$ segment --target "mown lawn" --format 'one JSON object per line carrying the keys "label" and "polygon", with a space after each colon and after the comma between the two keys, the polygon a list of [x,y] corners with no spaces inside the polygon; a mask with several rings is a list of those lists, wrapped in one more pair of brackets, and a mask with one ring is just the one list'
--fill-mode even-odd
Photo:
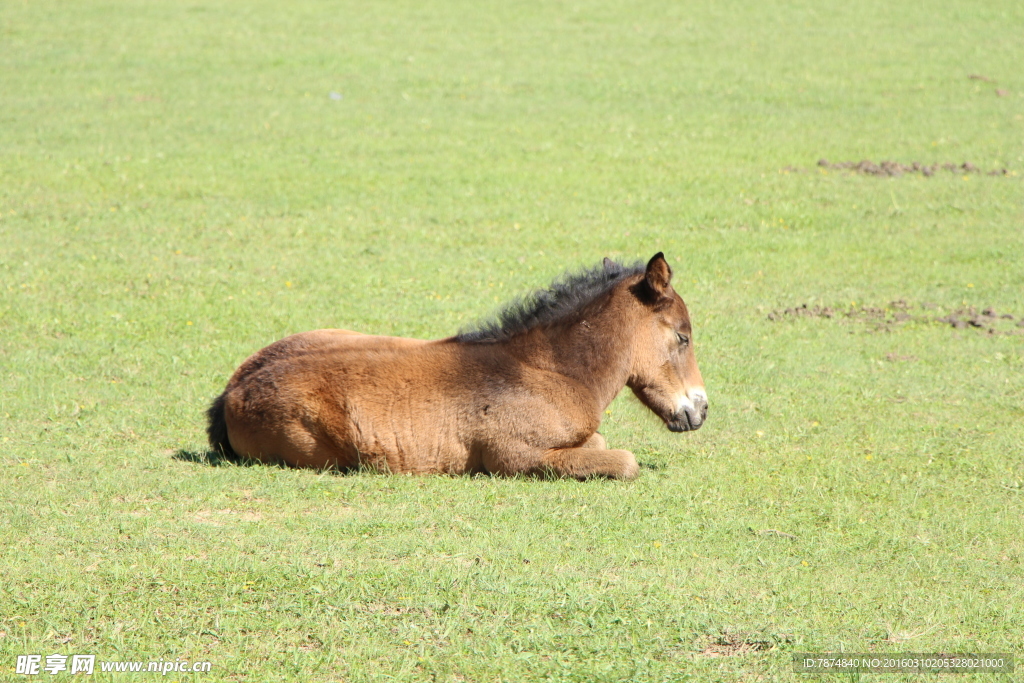
{"label": "mown lawn", "polygon": [[[1024,6],[1016,2],[731,2],[718,4],[411,2],[368,3],[6,2],[0,10],[0,677],[13,678],[18,654],[95,654],[98,660],[209,660],[213,670],[183,680],[352,681],[795,681],[794,652],[1024,652],[1024,326]],[[325,326],[418,337],[445,337],[567,270],[611,258],[632,261],[665,251],[696,323],[697,350],[711,402],[708,423],[696,434],[671,434],[629,395],[615,401],[602,429],[611,446],[633,449],[644,468],[634,483],[347,475],[210,463],[202,412],[245,356],[286,334]],[[884,177],[816,165],[819,160],[941,164],[935,173]],[[1010,681],[1018,674],[959,676],[957,680]]]}

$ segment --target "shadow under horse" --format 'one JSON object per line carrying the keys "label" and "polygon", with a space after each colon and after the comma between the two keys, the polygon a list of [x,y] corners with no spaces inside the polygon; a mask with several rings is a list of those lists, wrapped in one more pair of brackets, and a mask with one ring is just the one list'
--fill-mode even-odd
{"label": "shadow under horse", "polygon": [[607,259],[599,266],[561,279],[546,288],[513,302],[488,323],[450,338],[430,341],[362,334],[343,330],[317,330],[289,336],[253,354],[237,370],[208,411],[210,445],[233,462],[246,459],[320,469],[368,468],[396,473],[473,473],[550,475],[585,479],[593,476],[633,479],[640,469],[631,451],[608,448],[598,429],[606,408],[625,385],[675,433],[698,429],[707,418],[707,398],[693,349],[691,321],[686,305],[671,285],[672,270],[661,252],[646,263],[623,266]]}

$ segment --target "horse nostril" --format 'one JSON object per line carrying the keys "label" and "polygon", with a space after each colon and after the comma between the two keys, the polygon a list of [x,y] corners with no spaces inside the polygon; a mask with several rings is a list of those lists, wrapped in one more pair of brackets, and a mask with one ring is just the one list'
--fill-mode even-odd
{"label": "horse nostril", "polygon": [[708,407],[707,403],[704,403],[701,407],[702,421],[706,419],[708,411]]}

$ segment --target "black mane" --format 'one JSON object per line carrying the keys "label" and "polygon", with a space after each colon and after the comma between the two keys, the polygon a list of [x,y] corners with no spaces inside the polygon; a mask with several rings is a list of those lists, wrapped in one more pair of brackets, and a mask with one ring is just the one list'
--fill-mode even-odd
{"label": "black mane", "polygon": [[506,341],[512,337],[540,326],[554,323],[568,317],[596,300],[625,278],[645,272],[645,265],[641,262],[626,266],[607,260],[595,267],[575,273],[566,273],[547,288],[537,290],[529,295],[518,297],[489,319],[482,322],[472,329],[460,331],[456,338],[459,342],[478,343]]}

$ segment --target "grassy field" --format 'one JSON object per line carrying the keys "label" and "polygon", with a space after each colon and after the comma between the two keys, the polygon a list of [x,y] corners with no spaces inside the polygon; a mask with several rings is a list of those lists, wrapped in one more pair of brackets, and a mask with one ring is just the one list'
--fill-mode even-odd
{"label": "grassy field", "polygon": [[[1007,0],[945,2],[504,3],[10,2],[0,8],[0,679],[13,679],[18,654],[95,654],[98,660],[209,660],[212,671],[178,679],[296,681],[796,681],[790,659],[795,652],[1024,652],[1024,327],[1024,44],[1024,4]],[[415,337],[445,337],[570,268],[647,257],[664,250],[695,321],[698,355],[710,398],[709,421],[695,434],[673,435],[631,397],[618,398],[601,429],[611,446],[633,449],[644,468],[634,483],[350,475],[211,464],[205,452],[203,411],[245,356],[286,334],[325,326]],[[817,166],[818,160],[973,164],[981,170],[881,177]],[[1014,315],[959,327],[935,320],[973,307]],[[960,676],[957,681],[1009,681],[1019,674]]]}

